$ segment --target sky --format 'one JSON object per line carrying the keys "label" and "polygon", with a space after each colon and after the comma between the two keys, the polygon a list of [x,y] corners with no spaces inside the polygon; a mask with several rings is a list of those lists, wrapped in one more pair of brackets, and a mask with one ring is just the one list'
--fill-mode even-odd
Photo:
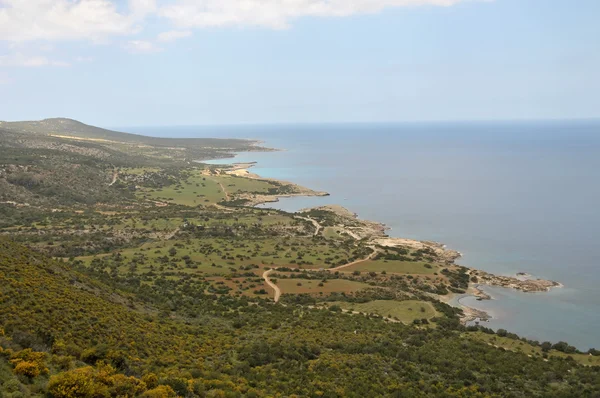
{"label": "sky", "polygon": [[101,126],[138,126],[291,123],[600,118],[600,1],[596,0],[0,0],[0,120],[34,120],[51,117],[68,117]]}

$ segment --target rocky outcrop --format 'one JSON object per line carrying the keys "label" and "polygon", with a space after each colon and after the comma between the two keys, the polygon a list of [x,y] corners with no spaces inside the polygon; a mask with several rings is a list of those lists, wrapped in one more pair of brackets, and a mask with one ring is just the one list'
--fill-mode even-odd
{"label": "rocky outcrop", "polygon": [[560,283],[553,281],[541,279],[534,279],[531,277],[525,277],[526,274],[520,272],[519,277],[503,276],[494,275],[481,270],[471,270],[470,275],[477,277],[477,283],[480,284],[510,288],[526,292],[546,292],[555,287],[562,287]]}

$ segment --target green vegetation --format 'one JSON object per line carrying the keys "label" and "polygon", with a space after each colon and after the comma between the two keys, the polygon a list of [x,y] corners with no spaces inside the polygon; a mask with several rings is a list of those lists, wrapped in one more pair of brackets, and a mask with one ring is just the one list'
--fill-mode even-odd
{"label": "green vegetation", "polygon": [[[357,397],[378,395],[437,396],[593,396],[600,392],[598,368],[580,366],[574,360],[551,357],[546,361],[515,352],[500,350],[440,324],[436,329],[424,329],[326,310],[277,306],[259,299],[219,298],[196,292],[191,284],[185,293],[172,294],[163,286],[166,297],[161,298],[120,292],[117,285],[106,285],[17,245],[4,241],[0,245],[0,282],[2,331],[0,361],[3,395],[18,391],[28,396],[47,390],[56,397],[70,396],[106,396],[128,391],[130,395],[163,396],[269,396],[275,394],[307,396],[318,396],[327,391],[329,395]],[[71,395],[66,391],[80,391]]]}
{"label": "green vegetation", "polygon": [[354,312],[358,312],[366,314],[376,314],[383,317],[400,321],[406,324],[414,323],[416,319],[420,325],[422,319],[424,319],[428,321],[439,315],[434,307],[430,302],[413,300],[400,301],[390,300],[376,300],[366,303],[357,303],[341,302],[327,303],[330,305],[338,305],[343,309]]}
{"label": "green vegetation", "polygon": [[188,206],[196,206],[200,204],[211,203],[217,203],[226,199],[226,194],[221,187],[215,178],[207,177],[199,171],[192,171],[179,183],[160,188],[143,188],[137,191],[137,196],[147,199],[166,202]]}
{"label": "green vegetation", "polygon": [[[60,118],[39,122],[1,123],[0,138],[0,397],[294,397],[501,397],[592,397],[600,395],[600,351],[581,353],[566,343],[542,343],[524,340],[508,332],[460,325],[461,311],[436,300],[436,295],[463,291],[469,286],[468,270],[437,256],[433,250],[378,246],[349,234],[365,226],[351,215],[320,209],[298,214],[243,206],[265,197],[301,192],[301,188],[274,181],[231,176],[227,167],[193,164],[186,160],[224,156],[234,151],[255,149],[245,140],[166,140],[115,133]],[[273,289],[262,279],[265,272],[282,292],[281,303],[274,304]]]}
{"label": "green vegetation", "polygon": [[537,344],[533,344],[525,340],[520,339],[516,336],[510,337],[506,336],[506,331],[500,329],[497,334],[481,332],[472,332],[465,335],[470,338],[485,342],[495,347],[499,347],[508,350],[525,354],[529,356],[536,357],[550,358],[571,359],[583,365],[590,366],[600,366],[600,356],[589,353],[564,352],[552,347],[558,347],[548,342]]}
{"label": "green vegetation", "polygon": [[278,279],[276,284],[287,294],[300,294],[304,293],[311,294],[320,294],[336,292],[352,293],[368,287],[368,285],[363,283],[348,280],[338,279],[334,279],[323,282],[320,280],[292,279]]}
{"label": "green vegetation", "polygon": [[366,261],[356,265],[347,268],[346,271],[349,271],[383,272],[405,274],[433,274],[438,271],[439,267],[428,262],[416,261],[372,260],[374,261]]}

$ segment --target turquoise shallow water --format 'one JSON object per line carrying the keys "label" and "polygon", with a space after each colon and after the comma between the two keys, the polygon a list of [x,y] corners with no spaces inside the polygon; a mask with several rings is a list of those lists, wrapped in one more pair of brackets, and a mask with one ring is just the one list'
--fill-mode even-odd
{"label": "turquoise shallow water", "polygon": [[268,146],[287,149],[280,152],[240,154],[234,161],[259,161],[253,171],[264,176],[292,181],[314,189],[331,192],[330,198],[286,198],[274,206],[291,211],[306,207],[332,203],[344,205],[364,218],[380,221],[391,227],[390,235],[440,241],[465,254],[460,263],[499,274],[522,272],[561,282],[566,286],[548,293],[528,294],[500,288],[485,288],[495,300],[479,302],[471,298],[462,298],[461,303],[488,311],[494,316],[488,327],[505,328],[530,338],[553,341],[565,340],[583,349],[600,346],[600,252],[597,248],[600,232],[600,121],[574,122],[385,124],[217,127],[129,128],[128,131],[158,136],[198,137],[203,136],[255,138],[264,140]]}

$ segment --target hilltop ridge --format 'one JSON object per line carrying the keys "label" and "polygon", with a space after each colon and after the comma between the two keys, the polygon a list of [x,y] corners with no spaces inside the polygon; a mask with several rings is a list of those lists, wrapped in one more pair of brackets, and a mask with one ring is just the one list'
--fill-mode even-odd
{"label": "hilltop ridge", "polygon": [[172,138],[152,137],[136,134],[115,131],[99,127],[88,125],[84,123],[73,119],[65,118],[50,118],[37,121],[20,121],[14,122],[0,121],[0,129],[18,133],[33,134],[52,136],[60,138],[75,138],[86,139],[96,141],[113,141],[118,142],[143,144],[161,146],[184,145],[188,145],[196,147],[219,148],[227,148],[233,150],[247,150],[258,143],[257,141],[242,139],[198,138]]}

